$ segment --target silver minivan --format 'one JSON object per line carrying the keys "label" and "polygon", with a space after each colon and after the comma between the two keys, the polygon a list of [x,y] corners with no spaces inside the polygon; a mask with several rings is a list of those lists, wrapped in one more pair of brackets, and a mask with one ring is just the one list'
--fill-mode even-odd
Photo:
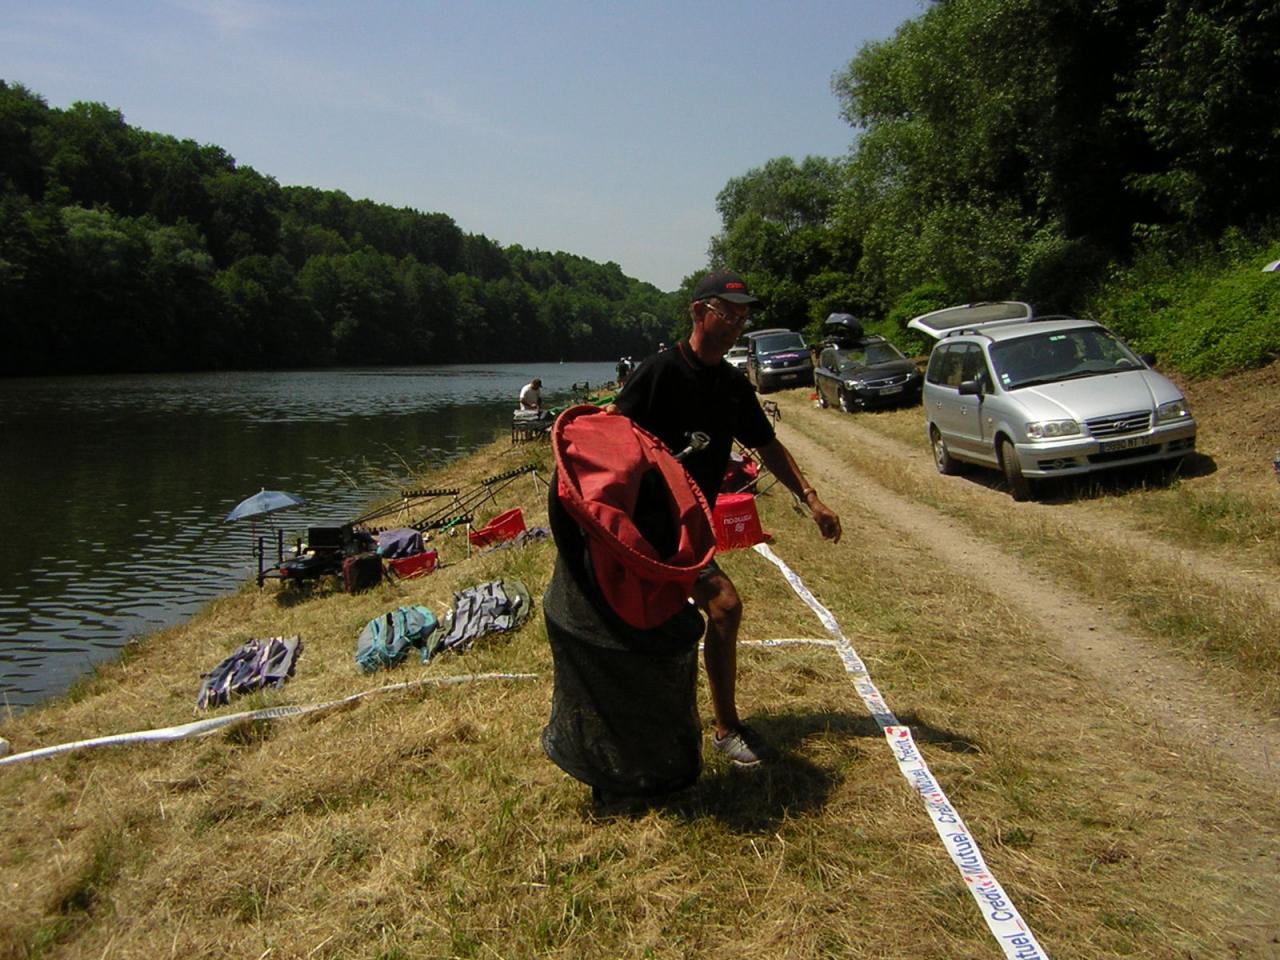
{"label": "silver minivan", "polygon": [[1027,303],[989,302],[947,308],[914,318],[907,325],[935,338],[922,388],[926,430],[937,468],[943,474],[955,473],[962,462],[1001,470],[1016,501],[1030,498],[1034,480],[1080,474],[1120,466],[1180,459],[1195,449],[1196,425],[1181,391],[1114,335],[1094,321],[1061,317],[1036,317]]}

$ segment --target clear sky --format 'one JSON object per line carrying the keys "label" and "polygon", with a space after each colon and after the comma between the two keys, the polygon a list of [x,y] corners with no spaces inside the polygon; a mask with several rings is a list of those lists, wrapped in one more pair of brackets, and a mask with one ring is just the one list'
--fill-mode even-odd
{"label": "clear sky", "polygon": [[59,109],[79,100],[104,102],[136,127],[222,147],[238,161],[286,185],[309,185],[393,205],[449,214],[464,231],[529,248],[566,251],[621,266],[624,272],[669,291],[705,264],[708,239],[720,228],[714,199],[728,180],[779,156],[843,156],[855,133],[841,118],[829,83],[867,41],[891,37],[898,24],[923,13],[922,0],[743,0],[739,2],[582,0],[439,2],[435,0],[147,0],[0,0],[0,78],[22,84]]}

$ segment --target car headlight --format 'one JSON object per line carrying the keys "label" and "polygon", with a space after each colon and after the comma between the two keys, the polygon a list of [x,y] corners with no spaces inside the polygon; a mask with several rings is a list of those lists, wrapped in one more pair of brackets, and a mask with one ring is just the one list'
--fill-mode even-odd
{"label": "car headlight", "polygon": [[1168,402],[1159,405],[1157,409],[1157,423],[1166,423],[1181,420],[1190,417],[1189,409],[1184,397],[1177,400]]}
{"label": "car headlight", "polygon": [[1078,422],[1071,420],[1054,420],[1050,421],[1031,422],[1026,425],[1027,436],[1032,440],[1049,439],[1077,435],[1081,432]]}
{"label": "car headlight", "polygon": [[854,380],[844,380],[844,385],[847,390],[854,391],[860,389],[864,386],[861,382]]}

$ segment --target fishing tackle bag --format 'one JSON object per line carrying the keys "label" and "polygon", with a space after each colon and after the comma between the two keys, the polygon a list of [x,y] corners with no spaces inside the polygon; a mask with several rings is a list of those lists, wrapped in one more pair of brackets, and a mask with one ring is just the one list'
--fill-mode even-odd
{"label": "fishing tackle bag", "polygon": [[371,552],[344,557],[342,561],[342,573],[343,587],[346,592],[354,594],[370,589],[381,582],[383,570],[381,557]]}

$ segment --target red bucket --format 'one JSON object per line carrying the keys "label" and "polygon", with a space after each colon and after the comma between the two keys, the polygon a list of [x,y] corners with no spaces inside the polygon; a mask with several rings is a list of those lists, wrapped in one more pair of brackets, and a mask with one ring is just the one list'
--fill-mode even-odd
{"label": "red bucket", "polygon": [[469,535],[470,541],[474,546],[484,546],[503,541],[512,539],[526,529],[521,508],[514,508],[495,517],[483,527],[471,531]]}
{"label": "red bucket", "polygon": [[406,579],[431,573],[436,568],[438,561],[438,552],[434,549],[428,549],[419,553],[405,557],[390,559],[385,562],[397,578]]}
{"label": "red bucket", "polygon": [[754,495],[747,493],[737,494],[722,494],[718,496],[714,510],[714,526],[718,550],[725,550],[750,547],[767,539],[760,526]]}

